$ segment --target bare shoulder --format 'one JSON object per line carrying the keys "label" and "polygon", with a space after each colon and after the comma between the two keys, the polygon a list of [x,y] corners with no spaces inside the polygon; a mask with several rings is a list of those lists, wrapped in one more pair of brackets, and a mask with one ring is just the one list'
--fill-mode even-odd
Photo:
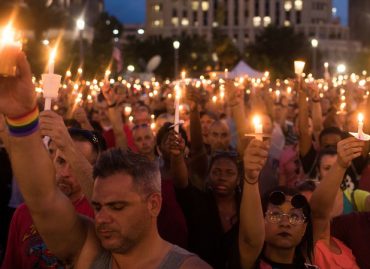
{"label": "bare shoulder", "polygon": [[192,256],[185,261],[180,268],[181,269],[211,269],[212,267],[204,261],[200,259],[200,258],[196,256]]}
{"label": "bare shoulder", "polygon": [[86,230],[87,234],[86,239],[82,248],[79,254],[76,258],[75,263],[73,268],[76,269],[83,269],[90,268],[93,263],[100,254],[102,252],[102,248],[98,239],[95,232],[94,221],[87,217],[83,216],[80,215],[83,220],[83,221],[87,228]]}

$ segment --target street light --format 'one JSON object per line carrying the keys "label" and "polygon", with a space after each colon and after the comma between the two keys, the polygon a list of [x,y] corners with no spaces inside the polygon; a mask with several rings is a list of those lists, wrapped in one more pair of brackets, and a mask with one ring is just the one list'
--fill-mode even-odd
{"label": "street light", "polygon": [[173,42],[174,52],[174,78],[176,78],[178,74],[179,54],[180,42],[176,40]]}
{"label": "street light", "polygon": [[342,74],[346,72],[346,66],[343,64],[338,64],[337,68],[337,72],[340,74]]}
{"label": "street light", "polygon": [[80,66],[82,66],[84,61],[84,53],[83,36],[83,31],[85,28],[85,22],[83,18],[81,17],[77,19],[76,24],[77,29],[79,32],[80,51]]}
{"label": "street light", "polygon": [[313,50],[313,73],[315,77],[317,74],[317,48],[319,44],[319,41],[317,39],[313,38],[311,41],[311,43]]}

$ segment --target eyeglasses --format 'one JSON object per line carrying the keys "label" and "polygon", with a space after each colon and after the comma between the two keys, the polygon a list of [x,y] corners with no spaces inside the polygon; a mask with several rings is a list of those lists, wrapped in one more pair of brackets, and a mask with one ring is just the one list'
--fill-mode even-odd
{"label": "eyeglasses", "polygon": [[[269,197],[269,203],[270,203],[277,206],[281,205],[286,201],[287,201],[285,193],[281,191],[275,191],[271,193]],[[295,195],[294,195],[290,201],[291,205],[295,208],[299,208],[297,209],[303,208],[308,206],[308,203],[306,199],[303,195],[297,194]]]}
{"label": "eyeglasses", "polygon": [[138,124],[133,126],[132,129],[132,130],[136,130],[140,128],[148,128],[151,126],[149,124],[145,123],[141,124]]}
{"label": "eyeglasses", "polygon": [[268,210],[266,213],[266,218],[268,222],[273,223],[280,223],[285,215],[288,219],[290,224],[294,225],[298,225],[302,224],[306,221],[306,217],[305,217],[302,212],[301,214],[297,212],[292,212],[288,214],[280,211],[274,210]]}

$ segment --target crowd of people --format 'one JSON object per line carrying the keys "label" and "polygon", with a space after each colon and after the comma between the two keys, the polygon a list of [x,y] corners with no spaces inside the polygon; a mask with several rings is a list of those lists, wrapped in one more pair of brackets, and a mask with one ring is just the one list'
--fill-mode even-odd
{"label": "crowd of people", "polygon": [[[1,269],[66,268],[131,268],[192,269],[201,268],[232,269],[246,268],[273,269],[302,268],[370,268],[370,181],[369,142],[349,133],[370,133],[370,101],[367,74],[317,79],[303,75],[293,79],[272,80],[267,72],[262,78],[220,78],[213,74],[196,79],[184,78],[173,81],[142,81],[138,79],[108,78],[101,82],[84,80],[81,74],[74,79],[67,75],[50,110],[43,110],[42,84],[36,83],[24,53],[17,55],[17,77],[0,77],[1,228],[0,257]],[[181,95],[180,106],[173,101]],[[180,114],[180,121],[176,120],[176,108]],[[260,122],[253,121],[257,116]]]}

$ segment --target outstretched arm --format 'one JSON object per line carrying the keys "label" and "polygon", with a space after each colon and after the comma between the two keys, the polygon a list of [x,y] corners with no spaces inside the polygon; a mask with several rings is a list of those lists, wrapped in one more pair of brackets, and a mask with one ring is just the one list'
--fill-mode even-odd
{"label": "outstretched arm", "polygon": [[331,168],[327,175],[321,182],[313,194],[310,202],[311,206],[314,228],[314,239],[317,240],[326,227],[330,219],[336,196],[346,171],[350,165],[352,160],[358,157],[362,154],[364,143],[354,137],[350,137],[339,142],[337,146],[338,152],[338,157],[336,163]]}
{"label": "outstretched arm", "polygon": [[111,121],[116,142],[116,147],[118,147],[122,149],[127,149],[127,138],[125,133],[123,130],[123,123],[121,114],[117,106],[117,97],[114,91],[114,89],[111,89],[109,84],[107,83],[102,87],[102,91],[105,98],[108,104],[108,116],[110,121]]}
{"label": "outstretched arm", "polygon": [[185,143],[180,134],[175,133],[174,131],[170,131],[170,133],[166,141],[166,145],[170,149],[171,157],[170,164],[171,174],[173,178],[175,187],[181,189],[187,187],[189,183],[188,178],[188,169],[186,165],[184,157]]}
{"label": "outstretched arm", "polygon": [[40,124],[41,134],[50,137],[55,143],[57,147],[65,156],[66,160],[70,166],[72,170],[73,174],[78,180],[86,197],[90,200],[92,195],[93,183],[93,177],[92,173],[93,169],[92,165],[75,145],[71,137],[68,132],[67,128],[64,123],[62,117],[56,113],[51,111],[44,111],[40,113]]}
{"label": "outstretched arm", "polygon": [[263,142],[255,139],[250,142],[244,154],[244,165],[245,173],[244,177],[243,194],[240,209],[239,245],[242,268],[245,269],[254,268],[257,259],[262,249],[265,238],[264,217],[259,190],[258,179],[260,172],[266,161],[268,154],[268,146]]}
{"label": "outstretched arm", "polygon": [[7,123],[10,130],[9,142],[11,149],[11,156],[10,156],[15,177],[31,214],[38,231],[45,241],[50,250],[62,259],[72,259],[81,249],[86,238],[86,231],[84,222],[79,218],[73,206],[67,197],[57,188],[55,180],[55,173],[53,165],[47,151],[42,142],[40,133],[37,128],[30,128],[37,126],[38,114],[36,107],[36,102],[35,93],[31,78],[31,71],[25,56],[22,52],[17,57],[17,67],[19,71],[19,76],[10,78],[0,78],[0,113],[3,113],[7,118]]}

